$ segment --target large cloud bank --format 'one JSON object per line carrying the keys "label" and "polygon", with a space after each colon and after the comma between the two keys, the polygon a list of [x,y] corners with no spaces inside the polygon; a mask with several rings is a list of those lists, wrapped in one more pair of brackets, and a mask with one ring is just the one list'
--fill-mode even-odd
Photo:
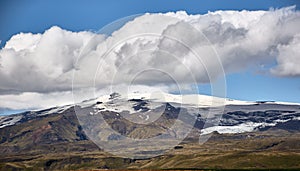
{"label": "large cloud bank", "polygon": [[[13,108],[13,97],[17,98],[19,94],[28,92],[42,94],[45,100],[47,96],[54,98],[53,93],[60,92],[64,95],[71,92],[73,73],[75,73],[74,87],[79,89],[83,87],[88,87],[93,83],[100,88],[104,88],[112,83],[117,84],[129,83],[133,81],[138,84],[151,86],[169,84],[175,81],[185,84],[208,82],[222,75],[224,68],[225,73],[238,72],[246,68],[277,63],[269,69],[269,73],[276,76],[291,77],[300,77],[300,12],[295,10],[295,6],[280,9],[265,11],[217,11],[202,15],[189,15],[182,11],[174,13],[156,14],[147,14],[140,16],[129,22],[109,36],[102,34],[87,31],[77,32],[68,31],[56,26],[52,27],[41,34],[21,33],[13,36],[0,51],[0,95],[10,95],[11,102],[1,103],[0,107],[8,107]],[[23,108],[26,101],[23,105],[19,103],[17,108]],[[223,68],[218,67],[220,63]]]}

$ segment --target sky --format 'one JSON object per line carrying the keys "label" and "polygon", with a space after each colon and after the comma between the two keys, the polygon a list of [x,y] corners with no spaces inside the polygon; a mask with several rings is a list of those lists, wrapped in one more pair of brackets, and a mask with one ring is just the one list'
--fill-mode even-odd
{"label": "sky", "polygon": [[19,0],[2,0],[0,3],[0,19],[1,23],[0,34],[0,40],[2,40],[2,46],[11,36],[20,32],[28,32],[37,33],[42,32],[54,25],[57,25],[65,29],[74,31],[91,30],[96,30],[118,19],[132,15],[141,14],[147,12],[151,13],[177,11],[183,10],[190,14],[203,14],[209,11],[224,10],[267,10],[272,7],[277,8],[288,6],[296,5],[298,10],[300,2],[296,0],[266,0],[262,1],[258,0],[251,1],[247,0],[243,1],[237,0],[227,0],[223,1],[215,0],[206,0],[202,1],[194,0],[187,1],[179,0],[167,0],[163,1],[157,0],[146,1],[134,0],[126,0],[122,1],[116,0],[107,0],[101,1],[95,0],[91,0],[87,2],[83,0],[67,0],[63,1],[55,0],[50,1],[50,0],[43,1],[33,0],[17,1]]}
{"label": "sky", "polygon": [[[205,24],[220,21],[216,19],[207,19],[201,16],[195,19],[191,16],[204,15],[209,12],[230,10],[236,12],[235,17],[247,16],[246,26],[240,23],[237,27],[235,19],[228,22],[235,26],[231,33],[233,37],[231,44],[240,39],[238,36],[249,30],[255,33],[256,29],[251,27],[250,20],[251,16],[261,14],[247,13],[237,13],[243,10],[250,11],[268,11],[296,5],[291,11],[298,11],[300,6],[299,1],[295,0],[278,1],[274,0],[256,0],[252,1],[228,0],[221,1],[213,0],[208,1],[156,0],[147,1],[133,0],[88,1],[78,0],[72,0],[60,1],[56,0],[48,1],[28,0],[24,1],[10,0],[0,2],[0,20],[1,24],[0,31],[1,48],[5,49],[6,42],[10,40],[15,34],[20,36],[7,45],[7,49],[15,47],[15,52],[1,50],[0,57],[7,60],[1,62],[0,78],[4,77],[0,86],[0,112],[5,113],[34,108],[43,108],[49,106],[70,103],[69,87],[62,84],[58,86],[50,86],[54,84],[56,85],[71,74],[67,74],[62,78],[55,75],[61,75],[64,70],[71,70],[72,65],[69,59],[74,55],[74,51],[82,46],[79,42],[86,43],[94,36],[94,32],[114,21],[127,16],[148,13],[165,13],[172,12],[173,17],[182,19],[207,33],[214,33],[214,30],[208,30]],[[222,40],[231,38],[219,36],[208,35],[221,57],[225,72],[226,86],[226,93],[228,98],[253,101],[262,100],[296,102],[300,103],[300,74],[297,68],[299,63],[292,61],[299,61],[299,43],[299,38],[295,35],[300,34],[297,30],[299,14],[280,14],[280,12],[271,12],[267,17],[257,24],[262,30],[266,28],[267,32],[274,31],[270,39],[278,43],[272,44],[268,38],[260,43],[270,49],[261,49],[252,42],[248,46],[226,47],[222,46]],[[130,34],[130,28],[137,28],[138,24],[146,24],[141,20],[122,30],[112,38],[112,42],[119,40],[118,36]],[[211,94],[210,85],[205,81],[206,75],[200,75],[201,79],[199,84],[200,92],[204,94]],[[37,66],[44,65],[42,74],[48,74],[49,78],[41,74],[37,76],[31,70],[33,61]],[[53,52],[58,45],[63,46],[67,44],[67,57]],[[155,20],[168,28],[166,15],[154,15]],[[30,49],[34,42],[42,38],[45,42],[38,51]],[[272,25],[272,19],[277,20],[279,14],[280,21],[291,27]],[[189,85],[190,81],[179,75],[174,76],[184,83]],[[125,46],[118,56],[126,55],[131,49]],[[34,57],[43,54],[53,54],[59,57],[55,58],[49,55],[42,59]],[[219,24],[221,31],[232,27],[224,24]],[[154,77],[148,76],[150,80],[139,80],[144,83],[153,82]],[[257,35],[256,42],[269,35]],[[178,26],[179,30],[185,31],[189,26]],[[136,45],[145,44],[145,40],[141,41],[135,40]],[[240,53],[243,59],[237,58],[232,52]],[[19,48],[29,50],[28,54],[21,53]],[[246,43],[252,40],[241,38],[241,42]],[[44,104],[36,104],[36,99],[41,99]],[[104,40],[100,35],[97,39],[98,43]],[[128,73],[126,68],[119,73]],[[220,13],[221,16],[226,17],[227,13]],[[5,74],[10,76],[13,80],[6,78]],[[106,61],[106,63],[113,62],[118,62],[117,58],[115,61]],[[189,72],[180,69],[179,73]],[[123,78],[115,79],[122,83]],[[17,56],[21,56],[25,59],[19,60]],[[161,84],[161,80],[156,80],[157,84]],[[291,17],[296,22],[289,22]],[[100,87],[104,80],[99,80]],[[32,34],[21,35],[20,32]],[[213,77],[219,73],[212,72]],[[58,69],[52,71],[51,66]],[[175,13],[178,11],[184,11],[184,13]],[[238,52],[235,48],[244,50]],[[273,55],[272,47],[276,51]],[[288,59],[284,56],[293,56]],[[82,65],[89,62],[85,60]],[[202,23],[197,25],[196,21]],[[280,32],[286,30],[285,34]],[[193,72],[197,71],[191,67]],[[33,82],[39,78],[40,81]],[[4,71],[5,67],[10,68]],[[183,48],[178,45],[178,49]],[[144,54],[145,58],[149,54]],[[209,63],[208,65],[217,65]],[[166,71],[170,70],[164,67]],[[12,58],[16,58],[15,62]],[[37,78],[30,77],[32,75]]]}

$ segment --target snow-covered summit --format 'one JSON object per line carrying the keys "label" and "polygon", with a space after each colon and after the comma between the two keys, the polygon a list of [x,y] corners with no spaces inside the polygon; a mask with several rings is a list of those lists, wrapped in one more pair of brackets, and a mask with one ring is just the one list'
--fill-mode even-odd
{"label": "snow-covered summit", "polygon": [[146,93],[133,92],[133,93],[124,94],[114,93],[110,94],[112,95],[108,95],[100,96],[97,100],[97,101],[106,102],[112,101],[116,99],[121,99],[125,100],[136,99],[146,100],[154,102],[163,102],[174,103],[190,105],[197,107],[208,107],[212,106],[229,105],[251,105],[257,103],[255,102],[251,102],[245,101],[235,100],[224,98],[215,97],[206,95],[196,94],[187,94],[183,95],[177,94],[172,94],[161,92]]}

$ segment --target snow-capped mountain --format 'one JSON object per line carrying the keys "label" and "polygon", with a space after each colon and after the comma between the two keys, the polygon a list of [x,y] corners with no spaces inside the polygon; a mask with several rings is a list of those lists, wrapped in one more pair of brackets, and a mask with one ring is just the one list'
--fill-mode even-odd
{"label": "snow-capped mountain", "polygon": [[[216,131],[219,133],[237,133],[257,131],[271,128],[284,123],[299,122],[300,118],[300,104],[293,103],[273,102],[253,102],[234,100],[202,95],[178,95],[163,93],[140,93],[136,92],[130,94],[122,95],[118,93],[113,93],[109,95],[105,95],[95,99],[83,101],[82,103],[75,104],[75,107],[88,109],[87,113],[92,116],[96,115],[100,115],[105,112],[113,113],[110,115],[122,116],[136,123],[143,124],[148,124],[154,122],[166,111],[173,112],[170,110],[182,110],[186,111],[187,115],[195,119],[193,123],[195,127],[199,128],[201,130],[201,134],[208,134]],[[23,113],[5,116],[0,116],[0,128],[11,126],[26,122],[38,117],[46,117],[47,115],[64,113],[67,110],[74,107],[74,105],[66,105],[68,106],[54,107],[49,109],[23,112]]]}

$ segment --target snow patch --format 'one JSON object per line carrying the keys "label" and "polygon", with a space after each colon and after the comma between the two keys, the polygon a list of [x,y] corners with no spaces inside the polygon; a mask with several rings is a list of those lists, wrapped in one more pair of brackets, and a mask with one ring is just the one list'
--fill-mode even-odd
{"label": "snow patch", "polygon": [[2,117],[0,119],[0,128],[2,128],[12,125],[16,124],[16,123],[22,119],[22,116],[20,115],[16,116],[12,116]]}
{"label": "snow patch", "polygon": [[[71,105],[66,105],[68,106],[57,107],[41,113],[37,115],[42,116],[47,115],[55,113],[62,113],[71,107]],[[37,110],[36,112],[38,112]]]}

